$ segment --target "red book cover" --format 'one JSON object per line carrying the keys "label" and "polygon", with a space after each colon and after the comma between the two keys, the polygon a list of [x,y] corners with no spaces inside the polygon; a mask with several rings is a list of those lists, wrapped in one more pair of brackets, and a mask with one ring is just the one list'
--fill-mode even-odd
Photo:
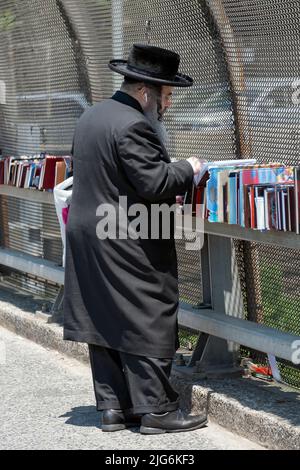
{"label": "red book cover", "polygon": [[251,228],[256,228],[256,219],[255,200],[255,190],[253,186],[251,186],[250,189],[250,210],[251,224]]}
{"label": "red book cover", "polygon": [[209,171],[206,171],[203,175],[200,181],[198,182],[197,187],[204,186],[205,186],[207,181],[210,177]]}
{"label": "red book cover", "polygon": [[12,186],[13,185],[14,177],[15,173],[18,171],[18,167],[16,162],[12,162],[14,163],[11,163],[9,171],[9,177],[8,184]]}
{"label": "red book cover", "polygon": [[268,208],[269,224],[270,230],[277,230],[277,224],[278,226],[277,217],[277,210],[276,197],[275,186],[272,191],[268,189],[267,199],[268,197]]}
{"label": "red book cover", "polygon": [[4,164],[5,164],[4,160],[0,160],[0,184],[4,184]]}
{"label": "red book cover", "polygon": [[294,168],[294,172],[295,190],[295,200],[294,198],[295,204],[295,230],[298,235],[300,232],[300,167],[298,166]]}
{"label": "red book cover", "polygon": [[24,164],[22,169],[20,185],[21,188],[25,188],[24,187],[27,171],[28,166],[29,168],[29,162],[28,164]]}
{"label": "red book cover", "polygon": [[46,190],[55,188],[54,187],[55,181],[55,177],[56,163],[64,160],[63,159],[62,157],[48,156],[46,156],[44,174],[43,182],[41,188]]}
{"label": "red book cover", "polygon": [[251,211],[249,193],[250,195],[250,190],[249,186],[244,186],[244,218],[245,228],[251,228]]}
{"label": "red book cover", "polygon": [[296,228],[296,224],[295,203],[295,191],[294,187],[289,187],[288,190],[288,198],[289,208],[290,226],[290,230],[294,232]]}
{"label": "red book cover", "polygon": [[[194,202],[193,214],[195,215],[199,215],[202,217],[204,217],[204,208],[205,202],[204,198],[205,192],[205,186],[201,186],[203,185],[196,187],[195,191]],[[200,211],[198,209],[198,214],[196,210],[197,204]],[[202,207],[199,206],[203,205],[202,206]]]}
{"label": "red book cover", "polygon": [[223,209],[224,219],[224,223],[228,223],[228,183],[224,183],[226,184],[223,187]]}
{"label": "red book cover", "polygon": [[254,184],[258,184],[259,182],[258,172],[258,168],[253,168],[251,169],[242,169],[241,173],[242,177],[242,184],[245,185]]}

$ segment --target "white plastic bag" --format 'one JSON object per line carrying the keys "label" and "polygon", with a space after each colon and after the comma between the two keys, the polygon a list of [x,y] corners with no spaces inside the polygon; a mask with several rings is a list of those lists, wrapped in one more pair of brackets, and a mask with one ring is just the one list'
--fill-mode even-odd
{"label": "white plastic bag", "polygon": [[66,233],[66,225],[69,207],[71,202],[73,182],[73,175],[61,183],[54,187],[53,191],[56,210],[57,216],[59,221],[62,241],[63,247],[63,253],[62,266],[65,267],[65,255]]}

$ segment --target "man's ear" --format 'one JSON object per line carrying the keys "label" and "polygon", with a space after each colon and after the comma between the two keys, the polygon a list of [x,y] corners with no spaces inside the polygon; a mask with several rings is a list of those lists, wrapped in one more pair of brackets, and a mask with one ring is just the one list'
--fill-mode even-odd
{"label": "man's ear", "polygon": [[141,96],[145,95],[143,94],[147,92],[147,88],[145,84],[141,84],[139,87],[139,90],[138,88],[140,95],[141,93]]}
{"label": "man's ear", "polygon": [[148,88],[144,85],[139,89],[139,93],[141,98],[145,104],[147,104],[149,99],[148,92]]}

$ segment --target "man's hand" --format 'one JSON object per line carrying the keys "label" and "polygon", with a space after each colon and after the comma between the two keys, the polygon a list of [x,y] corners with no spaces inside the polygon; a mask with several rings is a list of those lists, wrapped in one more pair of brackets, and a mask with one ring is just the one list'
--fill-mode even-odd
{"label": "man's hand", "polygon": [[194,183],[197,187],[204,174],[207,169],[207,160],[196,158],[198,157],[190,157],[190,158],[186,160],[190,163],[194,171]]}
{"label": "man's hand", "polygon": [[184,201],[184,197],[183,195],[179,195],[177,196],[176,197],[176,204],[183,205]]}
{"label": "man's hand", "polygon": [[196,158],[198,157],[191,157],[186,160],[191,164],[191,165],[194,171],[194,175],[197,175],[201,170],[203,166],[203,165],[207,163],[207,160]]}

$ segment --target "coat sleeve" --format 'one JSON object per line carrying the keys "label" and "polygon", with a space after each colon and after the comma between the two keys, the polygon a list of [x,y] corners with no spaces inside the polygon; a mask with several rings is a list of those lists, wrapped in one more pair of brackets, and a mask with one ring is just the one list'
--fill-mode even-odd
{"label": "coat sleeve", "polygon": [[128,178],[138,195],[149,201],[157,201],[174,197],[185,192],[193,183],[193,169],[189,162],[183,160],[172,163],[165,162],[162,158],[162,148],[159,139],[148,122],[140,121],[130,125],[126,130],[121,133],[117,143],[120,162]]}

